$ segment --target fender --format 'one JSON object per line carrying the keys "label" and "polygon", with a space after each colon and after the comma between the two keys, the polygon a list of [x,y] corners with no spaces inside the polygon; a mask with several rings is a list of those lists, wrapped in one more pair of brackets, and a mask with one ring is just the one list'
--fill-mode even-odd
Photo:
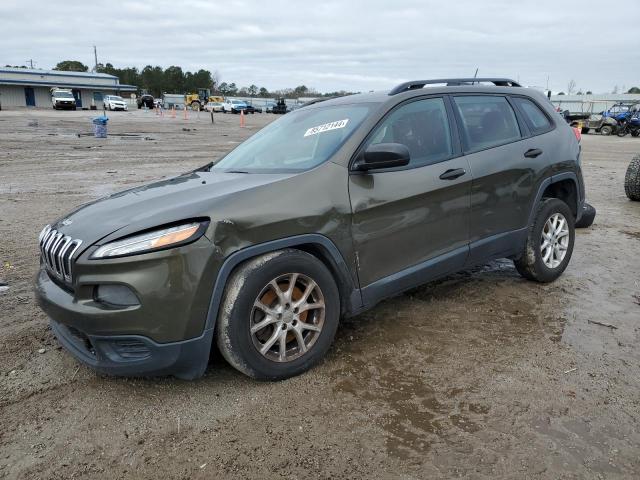
{"label": "fender", "polygon": [[549,185],[565,180],[569,179],[575,184],[576,192],[578,192],[578,205],[576,205],[577,216],[576,221],[578,221],[582,214],[582,209],[581,207],[584,200],[580,198],[579,187],[577,176],[574,172],[564,172],[562,173],[556,174],[546,178],[540,183],[535,199],[531,206],[528,222],[526,226],[530,226],[533,222],[536,211],[536,206],[541,200],[544,192]]}
{"label": "fender", "polygon": [[235,252],[226,258],[217,275],[211,298],[204,331],[210,330],[214,328],[227,281],[234,268],[242,262],[259,255],[285,248],[311,244],[322,247],[329,254],[340,277],[338,281],[342,283],[343,288],[339,287],[340,291],[348,292],[348,298],[343,298],[348,313],[357,312],[362,309],[362,299],[360,289],[354,282],[344,258],[337,247],[329,238],[319,234],[303,234],[270,241],[250,246]]}

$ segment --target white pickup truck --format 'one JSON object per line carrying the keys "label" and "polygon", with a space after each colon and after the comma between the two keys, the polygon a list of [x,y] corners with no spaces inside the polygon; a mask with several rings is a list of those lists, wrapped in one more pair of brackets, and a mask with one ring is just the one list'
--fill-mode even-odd
{"label": "white pickup truck", "polygon": [[51,98],[53,109],[69,109],[76,110],[76,101],[71,90],[67,89],[51,88]]}

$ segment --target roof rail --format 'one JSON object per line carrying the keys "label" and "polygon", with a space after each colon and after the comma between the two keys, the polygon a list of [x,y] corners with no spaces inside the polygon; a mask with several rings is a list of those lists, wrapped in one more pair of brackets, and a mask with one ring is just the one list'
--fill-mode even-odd
{"label": "roof rail", "polygon": [[423,88],[425,85],[438,84],[445,84],[448,86],[457,86],[472,85],[482,83],[492,83],[496,86],[503,86],[520,87],[520,84],[513,80],[505,78],[449,78],[447,79],[420,80],[405,82],[398,85],[391,90],[388,95],[392,96],[406,91]]}

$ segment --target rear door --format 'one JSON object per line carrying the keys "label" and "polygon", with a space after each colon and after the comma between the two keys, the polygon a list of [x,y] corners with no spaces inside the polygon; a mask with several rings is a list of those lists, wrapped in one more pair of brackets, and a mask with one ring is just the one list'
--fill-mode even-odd
{"label": "rear door", "polygon": [[[409,166],[395,169],[350,173],[349,188],[352,207],[352,231],[359,262],[359,277],[361,286],[376,284],[389,294],[428,280],[430,276],[457,269],[463,265],[467,255],[471,176],[466,158],[460,155],[458,139],[446,97],[428,97],[402,104],[391,111],[371,133],[360,150],[377,143],[401,143],[409,148],[411,158]],[[366,289],[362,291],[367,303]],[[447,258],[446,262],[437,261]]]}
{"label": "rear door", "polygon": [[538,152],[530,152],[525,139],[529,134],[528,127],[521,122],[507,96],[474,94],[453,96],[453,104],[461,130],[465,154],[468,159],[473,176],[471,192],[470,253],[469,263],[475,263],[489,257],[508,253],[518,242],[514,240],[514,235],[518,239],[527,227],[531,199],[537,192],[536,173],[542,160]]}

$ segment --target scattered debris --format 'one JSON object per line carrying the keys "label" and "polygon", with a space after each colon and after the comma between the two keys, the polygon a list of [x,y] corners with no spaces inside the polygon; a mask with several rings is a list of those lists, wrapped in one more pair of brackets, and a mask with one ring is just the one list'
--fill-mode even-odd
{"label": "scattered debris", "polygon": [[564,371],[564,375],[565,374],[571,373],[577,370],[577,368],[575,367],[573,368],[572,368],[568,370]]}
{"label": "scattered debris", "polygon": [[199,468],[201,469],[204,469],[206,467],[207,463],[202,464]]}
{"label": "scattered debris", "polygon": [[71,378],[71,380],[73,380],[78,372],[80,367],[78,366],[75,371]]}
{"label": "scattered debris", "polygon": [[2,281],[0,281],[0,293],[3,293],[9,290],[9,288],[8,284]]}
{"label": "scattered debris", "polygon": [[640,294],[633,294],[632,297],[634,299],[634,303],[640,305]]}
{"label": "scattered debris", "polygon": [[118,173],[118,171],[112,170],[110,171],[105,171],[107,172],[105,173],[112,174]]}
{"label": "scattered debris", "polygon": [[618,327],[612,324],[610,324],[593,320],[588,320],[588,324],[589,323],[595,324],[610,328],[615,329],[619,328]]}
{"label": "scattered debris", "polygon": [[42,348],[38,350],[39,355],[40,354],[43,354],[47,351],[43,348]]}
{"label": "scattered debris", "polygon": [[28,122],[28,126],[31,127],[38,127],[39,125],[37,120],[31,120]]}

